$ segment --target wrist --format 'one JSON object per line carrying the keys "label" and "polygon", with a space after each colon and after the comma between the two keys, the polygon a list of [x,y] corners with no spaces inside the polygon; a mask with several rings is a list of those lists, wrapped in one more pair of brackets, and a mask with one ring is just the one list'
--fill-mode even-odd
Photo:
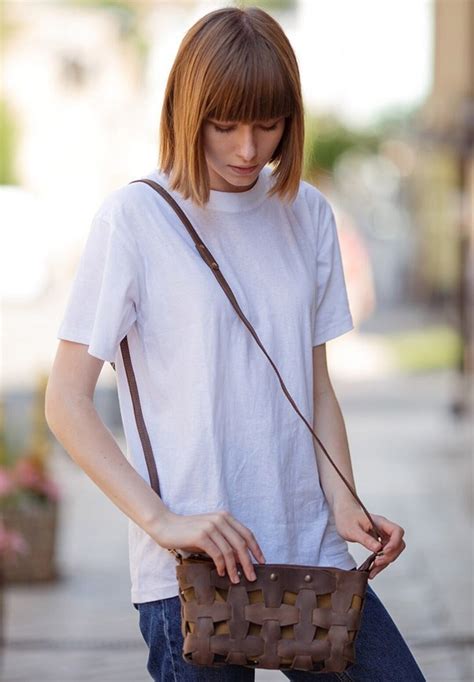
{"label": "wrist", "polygon": [[360,504],[349,494],[349,496],[341,495],[332,500],[329,504],[333,513],[336,518],[342,514],[348,513],[352,513],[355,511],[360,511],[362,508]]}
{"label": "wrist", "polygon": [[153,518],[145,530],[160,546],[164,546],[163,543],[165,543],[166,530],[169,526],[171,519],[176,515],[168,508],[163,506]]}

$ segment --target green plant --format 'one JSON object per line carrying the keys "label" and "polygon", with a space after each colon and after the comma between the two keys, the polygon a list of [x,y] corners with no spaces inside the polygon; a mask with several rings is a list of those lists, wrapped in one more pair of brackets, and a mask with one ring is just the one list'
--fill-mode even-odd
{"label": "green plant", "polygon": [[305,124],[306,131],[305,138],[305,175],[309,177],[322,171],[332,172],[338,158],[349,149],[355,149],[372,154],[377,151],[381,138],[379,134],[369,130],[356,130],[348,127],[333,116],[312,117],[306,115]]}
{"label": "green plant", "polygon": [[18,184],[18,180],[15,165],[15,152],[17,145],[19,134],[19,127],[13,112],[10,107],[6,99],[0,97],[0,156],[1,160],[0,169],[0,185],[13,185]]}
{"label": "green plant", "polygon": [[458,364],[462,348],[461,336],[452,328],[444,325],[437,325],[418,330],[414,330],[399,332],[386,336],[386,343],[396,359],[397,365],[401,370],[408,372],[433,370],[454,367]]}

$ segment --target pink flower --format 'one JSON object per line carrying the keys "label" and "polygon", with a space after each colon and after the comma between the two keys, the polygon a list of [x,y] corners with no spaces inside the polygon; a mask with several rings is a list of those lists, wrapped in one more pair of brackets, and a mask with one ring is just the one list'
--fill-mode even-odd
{"label": "pink flower", "polygon": [[26,554],[28,549],[28,545],[21,534],[12,530],[7,530],[2,521],[0,521],[0,555],[4,554],[7,555]]}
{"label": "pink flower", "polygon": [[13,468],[12,478],[20,488],[30,490],[41,495],[43,495],[52,500],[58,500],[60,496],[59,489],[52,479],[47,476],[41,463],[37,460],[31,457],[23,457],[18,460]]}
{"label": "pink flower", "polygon": [[10,473],[5,470],[0,468],[0,497],[9,494],[15,487],[15,482],[13,478]]}
{"label": "pink flower", "polygon": [[30,460],[22,457],[15,465],[13,471],[14,478],[21,487],[36,489],[42,482],[42,474],[39,469],[40,468]]}

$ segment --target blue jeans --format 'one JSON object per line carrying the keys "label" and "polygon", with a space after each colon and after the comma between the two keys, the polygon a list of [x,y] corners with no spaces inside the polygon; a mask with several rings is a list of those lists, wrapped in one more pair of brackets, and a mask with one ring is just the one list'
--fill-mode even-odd
{"label": "blue jeans", "polygon": [[[333,682],[340,680],[359,682],[426,682],[424,677],[405,641],[388,612],[368,583],[361,623],[355,644],[356,654],[356,663],[352,664],[343,673],[319,673],[299,671],[279,671],[293,682]],[[236,665],[229,665],[222,668],[203,667],[187,663],[182,656],[183,639],[180,627],[180,603],[178,596],[133,605],[139,612],[139,627],[149,650],[147,669],[155,682],[251,682],[256,678],[254,669]]]}

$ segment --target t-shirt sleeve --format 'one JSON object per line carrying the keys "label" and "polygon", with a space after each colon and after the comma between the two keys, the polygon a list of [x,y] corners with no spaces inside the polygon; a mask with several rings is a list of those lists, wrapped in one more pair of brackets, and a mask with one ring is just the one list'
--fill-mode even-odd
{"label": "t-shirt sleeve", "polygon": [[336,337],[354,328],[353,321],[349,305],[341,254],[335,218],[332,208],[325,198],[320,207],[317,237],[317,280],[315,312],[313,326],[313,336],[312,345],[316,346]]}
{"label": "t-shirt sleeve", "polygon": [[105,219],[98,211],[94,217],[74,278],[64,314],[57,333],[57,338],[87,344],[89,354],[108,362],[115,361],[120,343],[136,319],[136,311],[139,293],[137,259],[137,253],[134,240],[111,221]]}

